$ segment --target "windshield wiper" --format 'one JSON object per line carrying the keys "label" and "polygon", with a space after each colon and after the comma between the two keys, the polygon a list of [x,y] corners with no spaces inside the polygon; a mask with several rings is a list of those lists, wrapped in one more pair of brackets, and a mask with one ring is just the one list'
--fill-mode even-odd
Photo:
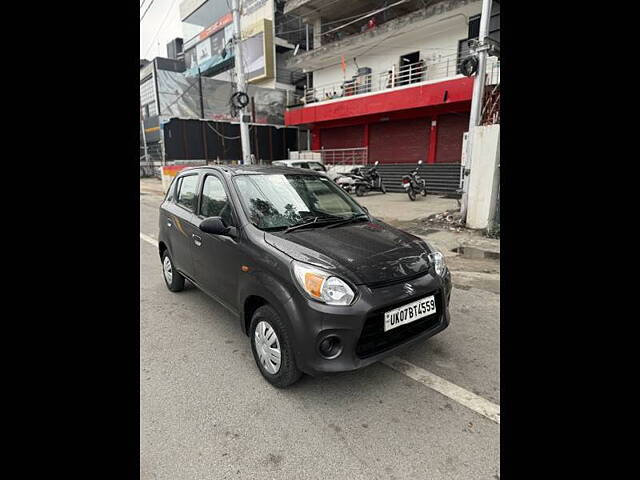
{"label": "windshield wiper", "polygon": [[283,233],[287,233],[301,228],[308,227],[315,225],[323,225],[328,223],[339,222],[343,220],[343,217],[327,215],[313,217],[313,220],[301,223],[295,224],[287,228]]}
{"label": "windshield wiper", "polygon": [[366,214],[362,213],[362,214],[353,215],[353,216],[336,223],[327,227],[327,229],[332,228],[350,223],[351,223],[357,220],[361,220],[367,218],[368,220],[368,216]]}

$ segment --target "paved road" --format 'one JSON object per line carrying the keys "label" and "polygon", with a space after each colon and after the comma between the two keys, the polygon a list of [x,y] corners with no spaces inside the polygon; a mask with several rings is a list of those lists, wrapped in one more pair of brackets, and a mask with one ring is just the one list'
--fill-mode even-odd
{"label": "paved road", "polygon": [[[275,389],[262,379],[254,362],[247,338],[239,329],[236,321],[223,307],[192,286],[177,294],[169,292],[163,283],[157,250],[148,242],[140,240],[140,301],[141,479],[317,479],[335,478],[358,479],[499,479],[499,424],[379,362],[360,371],[318,378],[306,377],[287,390]],[[492,402],[499,403],[499,295],[472,287],[467,290],[454,289],[452,300],[452,322],[449,328],[435,337],[398,355],[402,358]],[[158,196],[141,195],[139,232],[157,238]]]}

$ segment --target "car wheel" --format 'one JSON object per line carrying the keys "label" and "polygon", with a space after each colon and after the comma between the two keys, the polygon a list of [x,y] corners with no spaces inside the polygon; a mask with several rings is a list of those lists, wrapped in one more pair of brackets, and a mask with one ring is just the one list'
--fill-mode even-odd
{"label": "car wheel", "polygon": [[178,292],[183,290],[185,282],[185,278],[176,270],[174,266],[171,258],[167,250],[165,250],[162,255],[163,277],[168,289],[173,292]]}
{"label": "car wheel", "polygon": [[297,368],[294,358],[290,335],[287,326],[274,309],[268,305],[264,305],[256,310],[253,315],[249,331],[253,355],[257,365],[264,378],[275,387],[282,388],[287,387],[296,382],[302,376],[302,372]]}
{"label": "car wheel", "polygon": [[358,186],[356,189],[356,195],[360,197],[364,196],[364,195],[366,192],[366,188],[363,186]]}
{"label": "car wheel", "polygon": [[415,201],[416,197],[415,190],[414,192],[413,188],[409,188],[408,192],[407,192],[410,199],[410,200]]}

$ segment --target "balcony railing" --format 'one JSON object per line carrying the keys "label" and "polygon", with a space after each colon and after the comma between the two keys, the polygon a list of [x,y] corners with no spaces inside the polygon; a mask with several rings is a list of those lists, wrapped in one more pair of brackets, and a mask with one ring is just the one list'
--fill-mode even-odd
{"label": "balcony railing", "polygon": [[368,151],[367,147],[363,147],[359,148],[329,149],[313,150],[314,153],[319,153],[321,157],[322,163],[328,166],[339,165],[362,165],[367,164],[368,158]]}
{"label": "balcony railing", "polygon": [[[394,64],[385,72],[363,74],[354,76],[348,80],[322,85],[312,88],[306,88],[302,97],[295,96],[289,97],[288,107],[300,106],[375,92],[382,92],[388,90],[421,83],[448,78],[461,77],[460,70],[460,60],[457,54],[440,56],[435,60],[422,60],[418,62],[409,64]],[[487,67],[487,85],[499,83],[500,64],[493,56]]]}

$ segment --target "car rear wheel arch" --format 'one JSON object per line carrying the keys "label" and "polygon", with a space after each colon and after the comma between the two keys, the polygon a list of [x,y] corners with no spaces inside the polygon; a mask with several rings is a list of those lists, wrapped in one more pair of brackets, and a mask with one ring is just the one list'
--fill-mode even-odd
{"label": "car rear wheel arch", "polygon": [[161,241],[160,241],[158,245],[159,251],[159,255],[162,260],[163,254],[167,249],[168,249],[165,243]]}

